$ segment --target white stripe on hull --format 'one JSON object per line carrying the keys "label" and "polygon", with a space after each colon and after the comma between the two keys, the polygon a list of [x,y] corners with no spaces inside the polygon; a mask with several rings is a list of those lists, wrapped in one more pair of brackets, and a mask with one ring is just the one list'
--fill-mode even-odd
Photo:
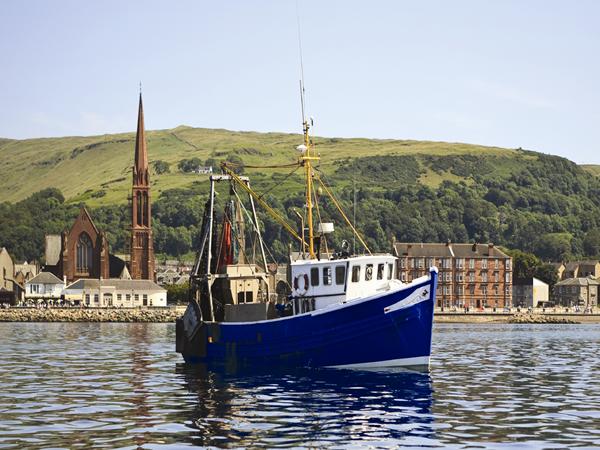
{"label": "white stripe on hull", "polygon": [[388,367],[415,366],[429,366],[430,356],[424,356],[420,357],[404,358],[389,360],[361,363],[341,365],[329,366],[327,367],[331,368],[365,368]]}

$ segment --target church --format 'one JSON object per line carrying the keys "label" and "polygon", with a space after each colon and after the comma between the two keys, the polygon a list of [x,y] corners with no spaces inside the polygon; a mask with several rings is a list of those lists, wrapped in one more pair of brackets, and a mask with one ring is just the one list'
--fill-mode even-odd
{"label": "church", "polygon": [[106,279],[113,278],[155,281],[156,277],[151,218],[151,203],[148,156],[145,134],[142,97],[140,92],[133,168],[129,262],[125,261],[109,253],[109,245],[105,233],[97,228],[86,208],[82,206],[70,230],[58,235],[47,235],[45,243],[45,263],[44,271],[49,272],[69,284],[80,279]]}

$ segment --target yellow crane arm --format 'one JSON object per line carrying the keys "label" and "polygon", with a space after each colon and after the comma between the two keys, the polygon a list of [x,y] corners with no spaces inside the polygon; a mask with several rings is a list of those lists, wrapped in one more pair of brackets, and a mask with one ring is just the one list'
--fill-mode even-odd
{"label": "yellow crane arm", "polygon": [[272,208],[253,190],[232,170],[224,163],[222,163],[221,167],[235,182],[258,202],[263,208],[297,240],[305,247],[307,247],[307,243],[303,240],[293,228],[292,226],[288,224],[286,220]]}

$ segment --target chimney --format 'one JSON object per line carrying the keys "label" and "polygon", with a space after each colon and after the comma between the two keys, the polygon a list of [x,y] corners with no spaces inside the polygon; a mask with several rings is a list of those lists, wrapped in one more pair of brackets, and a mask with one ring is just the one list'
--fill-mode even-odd
{"label": "chimney", "polygon": [[475,252],[477,251],[477,243],[473,243],[472,247],[472,251]]}
{"label": "chimney", "polygon": [[490,242],[489,244],[488,242],[488,256],[492,256],[494,245],[494,244]]}
{"label": "chimney", "polygon": [[451,246],[452,241],[449,239],[448,239],[445,245],[448,247]]}

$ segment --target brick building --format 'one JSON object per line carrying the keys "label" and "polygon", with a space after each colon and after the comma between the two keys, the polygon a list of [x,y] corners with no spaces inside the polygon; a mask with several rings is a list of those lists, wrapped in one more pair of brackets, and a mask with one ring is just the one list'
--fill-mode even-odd
{"label": "brick building", "polygon": [[154,250],[153,245],[153,235],[151,223],[151,194],[148,163],[148,153],[146,144],[142,98],[140,93],[139,102],[137,131],[136,135],[132,190],[131,215],[130,260],[129,270],[132,279],[142,279],[154,281],[156,279]]}
{"label": "brick building", "polygon": [[512,258],[492,244],[394,243],[394,253],[398,258],[398,278],[404,282],[409,282],[428,273],[429,266],[437,266],[439,270],[439,280],[436,295],[436,306],[445,308],[456,307],[482,308],[486,307],[499,308],[512,307]]}
{"label": "brick building", "polygon": [[68,283],[81,278],[110,278],[110,267],[108,243],[105,234],[97,228],[85,207],[81,207],[79,214],[69,231],[65,231],[60,235],[46,235],[45,258],[46,264],[44,270],[53,274],[61,280],[65,279]]}

